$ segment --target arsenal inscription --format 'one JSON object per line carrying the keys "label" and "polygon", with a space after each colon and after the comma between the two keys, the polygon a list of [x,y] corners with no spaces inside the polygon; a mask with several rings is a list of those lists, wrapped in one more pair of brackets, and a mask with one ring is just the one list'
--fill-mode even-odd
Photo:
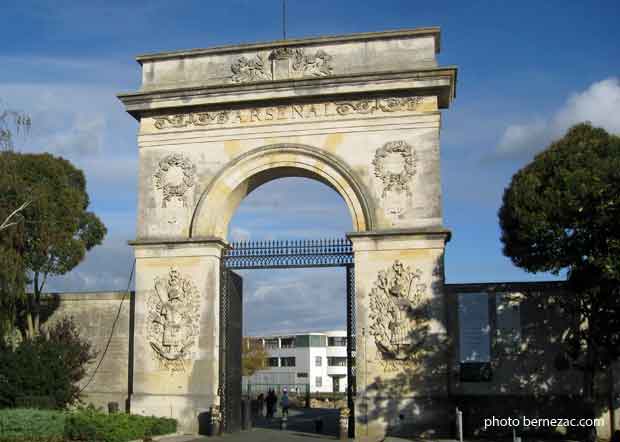
{"label": "arsenal inscription", "polygon": [[158,130],[173,128],[199,127],[227,127],[246,124],[266,122],[278,122],[300,120],[316,120],[337,117],[345,118],[356,115],[387,115],[400,113],[419,112],[426,99],[420,96],[413,96],[409,97],[394,97],[312,103],[249,108],[233,110],[222,110],[188,113],[154,117],[154,127]]}

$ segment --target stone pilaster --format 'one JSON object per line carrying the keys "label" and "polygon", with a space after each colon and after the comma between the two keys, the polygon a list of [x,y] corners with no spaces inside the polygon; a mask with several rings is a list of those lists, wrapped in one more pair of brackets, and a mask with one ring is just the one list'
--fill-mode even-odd
{"label": "stone pilaster", "polygon": [[380,441],[387,435],[415,435],[432,436],[447,432],[449,428],[449,416],[452,410],[448,397],[449,340],[446,327],[447,315],[443,287],[444,279],[443,264],[444,248],[450,234],[446,229],[425,229],[354,233],[349,235],[353,243],[355,257],[357,377],[356,420],[356,441]]}
{"label": "stone pilaster", "polygon": [[170,242],[142,241],[133,242],[136,259],[136,282],[133,393],[131,397],[131,413],[172,417],[179,421],[179,431],[196,434],[199,429],[199,419],[208,417],[209,407],[220,403],[217,395],[219,366],[219,298],[220,260],[224,242],[218,239],[202,239]]}

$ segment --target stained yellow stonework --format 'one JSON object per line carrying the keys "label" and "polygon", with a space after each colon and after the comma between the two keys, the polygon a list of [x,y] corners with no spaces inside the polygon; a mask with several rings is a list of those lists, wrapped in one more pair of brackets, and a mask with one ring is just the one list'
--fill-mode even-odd
{"label": "stained yellow stonework", "polygon": [[[448,347],[443,292],[443,250],[450,233],[443,227],[439,160],[440,110],[448,108],[454,96],[457,69],[437,67],[436,54],[439,50],[439,31],[436,27],[419,29],[291,41],[140,56],[144,79],[140,91],[120,96],[128,111],[140,121],[138,140],[140,168],[136,254],[135,343],[132,412],[177,417],[182,432],[198,432],[198,416],[219,402],[220,258],[228,236],[228,225],[242,199],[257,187],[273,179],[290,176],[307,177],[324,183],[340,194],[348,207],[352,222],[350,236],[354,249],[356,305],[357,366],[355,420],[356,441],[381,441],[395,424],[394,416],[404,415],[402,422],[422,428],[435,418],[438,429],[446,426],[445,414],[453,409],[447,397],[446,351]],[[372,314],[369,296],[382,272],[398,263],[415,270],[421,296],[428,305],[424,342],[432,347],[405,361],[391,360],[370,331]],[[167,274],[172,266],[188,277],[201,295],[198,339],[183,364],[160,365],[145,335],[149,320],[146,298],[152,293],[155,279]],[[186,170],[169,174],[183,181],[167,183],[166,191],[185,204],[164,204],[162,186],[154,186],[154,174],[163,157],[173,154],[182,155]],[[433,403],[419,412],[422,403]]]}

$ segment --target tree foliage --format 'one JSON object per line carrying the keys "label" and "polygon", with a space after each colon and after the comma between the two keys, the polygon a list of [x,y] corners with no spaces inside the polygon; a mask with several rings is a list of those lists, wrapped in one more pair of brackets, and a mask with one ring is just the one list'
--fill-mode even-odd
{"label": "tree foliage", "polygon": [[515,174],[503,197],[503,204],[499,212],[504,254],[516,265],[530,272],[567,272],[568,285],[572,293],[558,298],[573,323],[565,335],[566,350],[574,366],[584,370],[584,396],[592,397],[594,373],[618,358],[620,350],[620,202],[620,138],[583,122],[571,128],[565,135],[535,157],[533,161]]}
{"label": "tree foliage", "polygon": [[2,260],[17,258],[9,273],[0,268],[0,280],[8,283],[7,290],[2,292],[2,299],[19,297],[24,280],[17,277],[21,274],[27,275],[32,286],[32,293],[26,296],[26,319],[28,334],[32,336],[38,333],[39,325],[40,297],[48,276],[65,274],[79,264],[88,250],[101,243],[106,233],[106,228],[95,214],[87,210],[89,203],[84,174],[67,160],[47,154],[23,154],[6,151],[0,154],[0,193],[2,197],[0,204],[0,218],[9,213],[25,201],[31,201],[19,214],[24,219],[19,225],[2,232]]}
{"label": "tree foliage", "polygon": [[244,336],[242,344],[242,372],[243,376],[251,376],[256,372],[266,367],[266,360],[269,356],[260,340]]}
{"label": "tree foliage", "polygon": [[86,374],[86,367],[96,356],[90,343],[81,337],[71,318],[63,318],[48,328],[47,333],[40,334],[32,339],[23,341],[17,348],[3,347],[0,342],[0,406],[15,406],[22,397],[45,397],[50,398],[56,407],[62,408],[78,399],[80,391],[78,383]]}

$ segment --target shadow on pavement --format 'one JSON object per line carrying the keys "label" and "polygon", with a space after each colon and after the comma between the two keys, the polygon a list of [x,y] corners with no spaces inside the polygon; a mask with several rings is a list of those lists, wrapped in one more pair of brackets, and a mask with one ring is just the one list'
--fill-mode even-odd
{"label": "shadow on pavement", "polygon": [[[309,435],[314,437],[321,436],[328,436],[334,439],[338,434],[339,410],[335,409],[309,408],[291,408],[286,422],[287,432],[292,433],[298,433],[299,436]],[[263,417],[255,417],[254,422],[254,427],[257,428],[280,430],[282,421],[281,413],[270,419]]]}

